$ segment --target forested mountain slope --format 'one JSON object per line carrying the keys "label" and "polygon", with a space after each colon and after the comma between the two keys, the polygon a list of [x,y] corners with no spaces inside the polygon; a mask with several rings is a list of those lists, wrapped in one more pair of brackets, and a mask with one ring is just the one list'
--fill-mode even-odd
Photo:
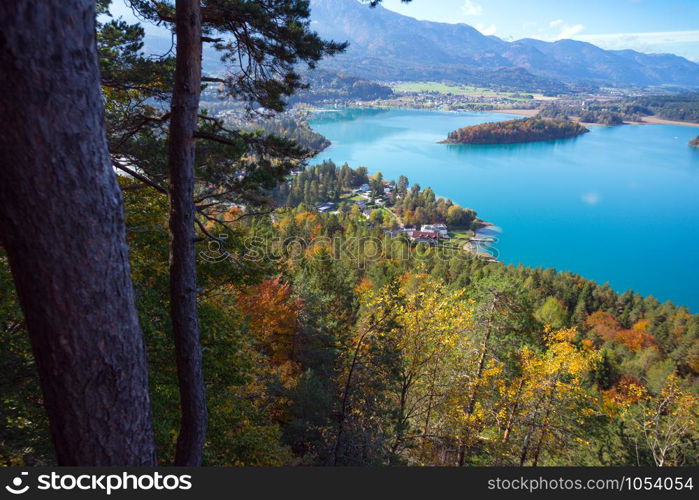
{"label": "forested mountain slope", "polygon": [[494,36],[486,36],[467,24],[449,24],[417,20],[391,11],[379,6],[371,10],[356,0],[311,0],[313,28],[326,38],[351,42],[347,53],[324,63],[330,67],[336,67],[369,79],[427,80],[448,78],[473,83],[507,84],[535,88],[555,88],[556,82],[644,86],[670,84],[694,87],[699,86],[699,65],[684,58],[669,54],[643,54],[632,50],[607,51],[588,43],[571,40],[551,42],[529,39],[508,42]]}

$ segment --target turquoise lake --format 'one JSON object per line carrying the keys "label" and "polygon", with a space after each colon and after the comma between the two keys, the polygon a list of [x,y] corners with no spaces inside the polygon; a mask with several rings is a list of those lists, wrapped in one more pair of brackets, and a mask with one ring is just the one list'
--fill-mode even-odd
{"label": "turquoise lake", "polygon": [[699,149],[688,147],[689,140],[699,134],[699,128],[669,125],[590,127],[591,132],[575,139],[517,145],[480,146],[436,144],[453,129],[485,122],[512,119],[509,115],[482,113],[455,113],[405,110],[346,110],[318,113],[310,124],[334,143],[311,162],[331,159],[339,165],[347,161],[352,167],[364,166],[390,180],[406,174],[412,184],[417,183],[478,212],[480,217],[498,226],[500,233],[494,249],[503,262],[573,272],[622,292],[628,289],[687,306],[694,312],[699,312]]}

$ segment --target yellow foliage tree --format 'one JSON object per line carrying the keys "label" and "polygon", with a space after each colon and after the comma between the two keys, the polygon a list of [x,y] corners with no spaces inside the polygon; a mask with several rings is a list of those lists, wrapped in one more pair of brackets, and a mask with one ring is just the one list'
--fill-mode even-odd
{"label": "yellow foliage tree", "polygon": [[[394,421],[392,425],[392,437],[387,454],[395,459],[406,449],[418,443],[424,451],[430,449],[429,441],[439,435],[444,423],[444,414],[449,394],[456,378],[462,376],[465,359],[472,354],[466,333],[471,326],[472,310],[462,291],[454,292],[443,292],[441,283],[423,274],[407,274],[397,283],[390,284],[378,291],[366,294],[354,342],[355,346],[344,375],[345,385],[343,397],[341,423],[352,410],[352,393],[360,390],[354,385],[359,383],[357,372],[371,368],[379,377],[392,382],[386,384],[386,397],[394,409]],[[342,422],[338,434],[342,434],[344,430]],[[395,355],[386,357],[388,351]]]}
{"label": "yellow foliage tree", "polygon": [[673,373],[668,378],[659,394],[655,396],[643,390],[640,396],[640,408],[635,412],[631,409],[638,445],[644,445],[648,449],[656,466],[681,466],[684,462],[684,450],[699,439],[699,398],[687,391],[682,389],[678,376]]}
{"label": "yellow foliage tree", "polygon": [[520,414],[508,417],[509,422],[503,435],[503,441],[508,439],[515,421],[519,421],[523,427],[523,438],[521,450],[519,454],[519,464],[524,466],[529,459],[534,466],[539,464],[543,452],[547,450],[553,455],[566,446],[572,447],[573,443],[585,444],[584,438],[571,432],[576,427],[584,422],[584,418],[596,413],[596,404],[583,385],[582,379],[594,366],[599,354],[589,343],[583,343],[579,346],[573,341],[577,335],[576,328],[557,330],[548,329],[545,333],[546,350],[540,352],[524,347],[521,357],[521,373],[515,403]]}

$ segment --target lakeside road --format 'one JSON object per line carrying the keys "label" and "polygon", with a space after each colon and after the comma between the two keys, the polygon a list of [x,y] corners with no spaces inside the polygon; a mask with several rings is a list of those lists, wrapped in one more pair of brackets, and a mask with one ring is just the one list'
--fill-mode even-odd
{"label": "lakeside road", "polygon": [[539,113],[539,109],[497,109],[493,110],[489,110],[488,112],[517,115],[531,117],[535,116]]}
{"label": "lakeside road", "polygon": [[663,119],[654,115],[652,116],[644,117],[642,122],[637,124],[651,124],[674,125],[694,127],[699,128],[699,123],[679,121],[675,121]]}
{"label": "lakeside road", "polygon": [[[639,122],[625,122],[626,124],[637,125],[673,125],[693,127],[699,128],[699,123],[680,121],[667,120],[654,115],[645,117]],[[531,117],[535,116],[539,113],[539,109],[496,109],[488,112],[504,114],[518,115],[522,116]],[[577,117],[571,116],[570,119],[576,122],[581,122]],[[589,125],[594,126],[600,124],[590,123],[581,123],[584,125]]]}

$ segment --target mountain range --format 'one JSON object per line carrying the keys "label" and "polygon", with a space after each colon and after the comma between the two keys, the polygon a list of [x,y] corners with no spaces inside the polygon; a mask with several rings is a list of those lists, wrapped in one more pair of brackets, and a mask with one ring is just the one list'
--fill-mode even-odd
{"label": "mountain range", "polygon": [[327,69],[340,70],[373,80],[426,80],[445,79],[474,84],[491,83],[535,90],[559,90],[559,86],[638,86],[643,87],[668,85],[699,89],[699,65],[680,56],[669,54],[647,54],[629,50],[604,50],[589,43],[565,39],[553,42],[525,38],[510,43],[495,36],[486,36],[467,24],[451,24],[417,20],[394,12],[380,6],[372,8],[358,0],[311,0],[312,28],[325,38],[351,42],[347,52],[321,63]]}

